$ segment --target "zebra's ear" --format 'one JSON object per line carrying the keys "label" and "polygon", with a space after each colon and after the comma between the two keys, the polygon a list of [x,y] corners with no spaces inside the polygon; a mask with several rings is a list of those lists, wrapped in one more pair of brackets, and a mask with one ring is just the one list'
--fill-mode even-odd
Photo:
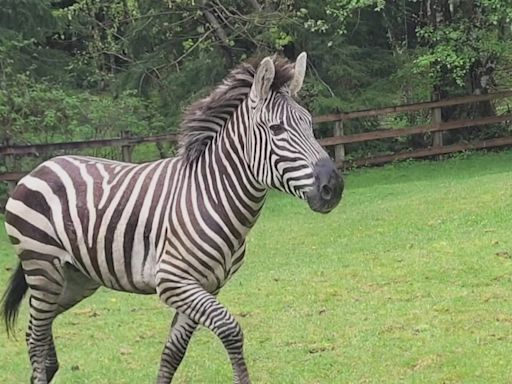
{"label": "zebra's ear", "polygon": [[253,101],[256,103],[261,100],[268,96],[272,84],[274,80],[275,73],[275,69],[273,61],[270,57],[266,57],[266,58],[262,60],[257,69],[251,89],[250,94],[252,102]]}
{"label": "zebra's ear", "polygon": [[294,76],[290,83],[290,92],[292,96],[296,96],[302,87],[305,75],[307,62],[307,56],[306,52],[302,52],[298,57],[295,64]]}

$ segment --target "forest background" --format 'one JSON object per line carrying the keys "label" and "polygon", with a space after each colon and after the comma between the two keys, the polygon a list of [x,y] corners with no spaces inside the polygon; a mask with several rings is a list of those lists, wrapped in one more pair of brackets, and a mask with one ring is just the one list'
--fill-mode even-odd
{"label": "forest background", "polygon": [[[431,100],[510,89],[512,66],[512,0],[392,0],[210,0],[0,0],[0,144],[27,144],[118,137],[127,132],[134,136],[176,131],[184,108],[221,80],[232,67],[252,56],[279,53],[292,59],[302,51],[309,52],[308,73],[301,100],[314,115]],[[369,131],[383,127],[398,128],[429,122],[428,111],[422,114],[397,115],[384,121],[376,119],[350,122],[345,128],[346,133]],[[510,107],[506,100],[499,105],[489,101],[443,109],[443,120],[490,116]],[[432,139],[426,135],[359,145],[354,152],[383,152],[401,147],[414,148]],[[496,137],[511,129],[507,125],[449,132],[446,142]],[[159,157],[172,155],[175,147],[161,143],[157,147]],[[332,127],[318,128],[318,136],[328,135]],[[0,158],[0,171],[7,169],[5,162]],[[115,153],[92,153],[115,158]]]}

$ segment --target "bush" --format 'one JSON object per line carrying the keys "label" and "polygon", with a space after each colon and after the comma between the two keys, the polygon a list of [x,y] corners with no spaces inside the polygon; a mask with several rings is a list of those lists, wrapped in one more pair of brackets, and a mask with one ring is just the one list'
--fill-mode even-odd
{"label": "bush", "polygon": [[41,143],[119,137],[122,132],[128,131],[133,135],[143,135],[165,131],[167,127],[163,119],[152,106],[150,102],[135,96],[132,92],[125,92],[116,98],[103,94],[94,94],[87,92],[77,92],[58,87],[43,80],[35,81],[27,74],[19,74],[10,82],[0,89],[0,122],[4,128],[3,142],[7,139],[15,143]]}

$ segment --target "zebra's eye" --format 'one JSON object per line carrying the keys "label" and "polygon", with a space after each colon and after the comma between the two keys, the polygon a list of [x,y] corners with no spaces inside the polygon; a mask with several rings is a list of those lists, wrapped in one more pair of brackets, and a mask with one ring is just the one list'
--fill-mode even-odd
{"label": "zebra's eye", "polygon": [[273,124],[269,127],[273,135],[277,136],[282,134],[286,132],[286,128],[281,124]]}

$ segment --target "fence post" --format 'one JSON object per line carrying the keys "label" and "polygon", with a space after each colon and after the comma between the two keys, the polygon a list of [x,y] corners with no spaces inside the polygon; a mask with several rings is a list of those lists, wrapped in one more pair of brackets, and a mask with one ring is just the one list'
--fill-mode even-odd
{"label": "fence post", "polygon": [[[345,158],[345,148],[344,144],[337,144],[334,148],[334,155],[336,163],[339,164],[343,162]],[[334,132],[334,136],[343,136],[344,132],[343,121],[337,121],[335,124],[333,134]]]}
{"label": "fence post", "polygon": [[[13,172],[15,169],[15,159],[14,155],[10,154],[6,155],[5,156],[5,162],[6,170],[9,171]],[[6,181],[8,189],[8,195],[10,196],[16,186],[16,181],[11,180],[7,180],[9,181]],[[10,137],[6,137],[4,141],[4,143],[6,147],[10,147],[12,144],[12,140]]]}
{"label": "fence post", "polygon": [[[432,125],[436,127],[440,125],[442,121],[441,107],[437,107],[432,109]],[[433,133],[433,147],[442,147],[443,145],[443,132],[441,131],[437,131]]]}
{"label": "fence post", "polygon": [[[129,144],[127,145],[123,145],[122,148],[122,160],[125,162],[132,162],[132,156],[133,146]],[[123,131],[121,137],[124,138],[129,138],[132,136],[131,135],[130,131]]]}

